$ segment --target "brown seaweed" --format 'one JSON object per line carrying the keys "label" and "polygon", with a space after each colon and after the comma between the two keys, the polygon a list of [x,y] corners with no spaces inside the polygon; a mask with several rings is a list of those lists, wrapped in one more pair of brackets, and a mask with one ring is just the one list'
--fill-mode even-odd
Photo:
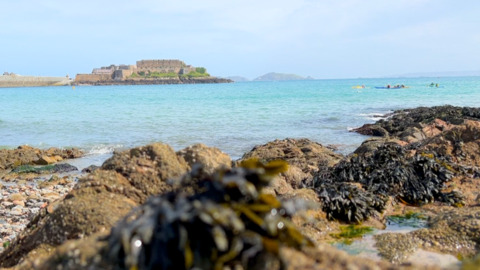
{"label": "brown seaweed", "polygon": [[268,184],[273,177],[287,168],[286,162],[276,161],[264,164],[253,159],[242,163],[242,167],[229,170],[221,170],[212,175],[205,174],[201,167],[196,167],[180,181],[182,188],[178,191],[150,198],[146,203],[128,215],[113,228],[108,240],[107,259],[119,269],[223,269],[225,266],[262,269],[279,267],[281,263],[278,257],[279,248],[283,245],[299,248],[305,245],[312,246],[312,242],[297,231],[290,219],[291,215],[301,203],[286,205],[279,202],[274,196],[261,193],[261,189]]}

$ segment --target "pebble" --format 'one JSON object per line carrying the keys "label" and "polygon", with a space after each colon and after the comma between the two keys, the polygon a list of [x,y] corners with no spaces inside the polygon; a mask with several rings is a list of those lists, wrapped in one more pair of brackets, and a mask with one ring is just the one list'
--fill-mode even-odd
{"label": "pebble", "polygon": [[7,241],[11,242],[16,238],[17,234],[21,233],[34,216],[39,212],[41,208],[47,208],[47,211],[51,212],[55,211],[59,201],[67,194],[69,193],[77,181],[78,175],[72,174],[62,178],[58,178],[58,182],[53,183],[47,187],[42,187],[41,183],[51,179],[47,176],[42,176],[28,181],[17,179],[11,179],[8,185],[4,185],[0,192],[0,253],[4,251],[3,243]]}
{"label": "pebble", "polygon": [[18,205],[24,207],[25,206],[25,202],[23,201],[14,201],[12,202],[14,205]]}

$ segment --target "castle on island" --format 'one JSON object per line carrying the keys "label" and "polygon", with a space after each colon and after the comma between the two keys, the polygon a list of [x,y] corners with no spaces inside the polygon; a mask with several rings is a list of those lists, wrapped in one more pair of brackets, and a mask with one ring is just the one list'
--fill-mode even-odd
{"label": "castle on island", "polygon": [[113,81],[138,80],[153,79],[177,77],[184,75],[184,76],[209,77],[209,74],[207,73],[205,68],[197,68],[190,65],[186,65],[183,61],[177,60],[141,60],[136,62],[136,65],[114,65],[98,68],[94,68],[91,74],[77,74],[75,80],[77,82],[90,82]]}

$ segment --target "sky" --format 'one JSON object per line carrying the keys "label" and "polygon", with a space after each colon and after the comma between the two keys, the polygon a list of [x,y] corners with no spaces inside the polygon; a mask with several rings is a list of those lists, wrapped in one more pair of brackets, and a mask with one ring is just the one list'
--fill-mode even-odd
{"label": "sky", "polygon": [[476,0],[297,0],[191,0],[175,1],[153,0],[84,0],[80,1],[40,0],[16,0],[0,2],[0,70],[25,75],[60,76],[90,73],[93,68],[115,64],[134,64],[141,59],[179,59],[190,65],[206,67],[209,73],[216,76],[242,76],[252,79],[269,72],[291,73],[322,79],[376,77],[419,72],[480,71],[480,1]]}

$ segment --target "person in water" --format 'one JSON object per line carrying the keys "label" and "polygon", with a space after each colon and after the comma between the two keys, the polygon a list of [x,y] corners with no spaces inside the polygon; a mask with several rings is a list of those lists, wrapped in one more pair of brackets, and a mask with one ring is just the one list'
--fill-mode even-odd
{"label": "person in water", "polygon": [[401,88],[405,88],[405,85],[403,84],[402,83]]}
{"label": "person in water", "polygon": [[437,82],[435,86],[438,87],[439,87],[439,84]]}
{"label": "person in water", "polygon": [[430,87],[436,86],[435,85],[433,81],[430,85]]}
{"label": "person in water", "polygon": [[365,88],[365,86],[363,85],[360,87]]}
{"label": "person in water", "polygon": [[388,89],[391,88],[390,84],[388,84],[387,87]]}

